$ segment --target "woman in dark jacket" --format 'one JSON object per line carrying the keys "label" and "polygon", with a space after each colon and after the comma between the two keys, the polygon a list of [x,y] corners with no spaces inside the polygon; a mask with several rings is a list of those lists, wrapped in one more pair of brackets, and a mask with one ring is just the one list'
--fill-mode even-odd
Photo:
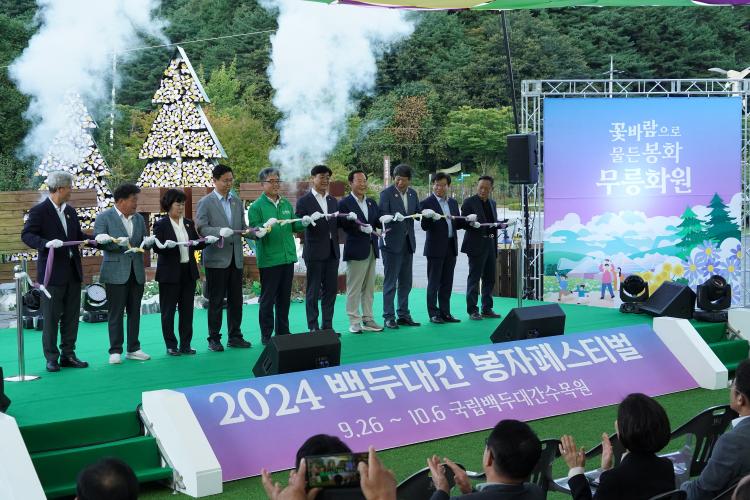
{"label": "woman in dark jacket", "polygon": [[[618,466],[612,468],[613,458],[612,446],[606,433],[602,435],[603,452],[602,457],[602,471],[593,499],[602,500],[619,499],[626,500],[644,500],[676,488],[673,466],[671,460],[655,455],[670,442],[670,424],[664,409],[653,399],[643,394],[636,393],[629,395],[620,403],[615,427],[620,441],[626,450]],[[577,448],[573,436],[565,435],[561,438],[560,452],[570,468],[568,483],[574,500],[592,500],[591,486],[584,474],[585,456],[583,448]]]}
{"label": "woman in dark jacket", "polygon": [[[175,189],[168,189],[161,198],[161,208],[168,214],[155,222],[153,229],[154,235],[166,248],[159,248],[159,244],[153,248],[158,255],[157,267],[155,279],[159,284],[159,296],[162,330],[168,354],[174,356],[197,353],[191,346],[193,331],[192,324],[196,284],[199,274],[194,251],[205,248],[206,244],[202,242],[193,247],[178,243],[199,240],[199,236],[192,220],[183,218],[186,196],[182,191]],[[174,331],[174,319],[177,306],[179,309],[179,347]],[[217,240],[213,237],[207,237],[207,243],[209,239]]]}

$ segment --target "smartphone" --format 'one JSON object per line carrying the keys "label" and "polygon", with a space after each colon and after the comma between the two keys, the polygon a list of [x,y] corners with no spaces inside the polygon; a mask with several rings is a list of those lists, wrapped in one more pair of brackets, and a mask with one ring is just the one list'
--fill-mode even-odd
{"label": "smartphone", "polygon": [[368,452],[363,453],[343,453],[324,455],[309,456],[304,458],[306,465],[306,480],[308,488],[358,488],[360,484],[360,476],[357,467],[359,462],[368,462]]}

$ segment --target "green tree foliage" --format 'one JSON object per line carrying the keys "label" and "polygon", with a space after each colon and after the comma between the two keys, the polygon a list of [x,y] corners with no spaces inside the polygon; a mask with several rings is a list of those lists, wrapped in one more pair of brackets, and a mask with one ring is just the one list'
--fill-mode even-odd
{"label": "green tree foliage", "polygon": [[460,153],[474,158],[477,162],[481,173],[488,173],[489,169],[498,168],[500,161],[506,156],[506,136],[514,132],[515,128],[512,111],[509,106],[497,109],[480,109],[464,106],[449,113],[447,122],[443,130],[446,143]]}
{"label": "green tree foliage", "polygon": [[207,112],[207,117],[225,149],[228,156],[228,161],[232,166],[237,182],[257,182],[257,175],[260,170],[268,166],[268,155],[276,140],[276,134],[265,126],[262,121],[242,112],[241,107],[236,114],[215,113]]}
{"label": "green tree foliage", "polygon": [[715,193],[708,206],[711,209],[708,216],[708,220],[706,224],[706,229],[710,238],[719,244],[725,239],[730,237],[740,239],[740,231],[738,225],[730,218],[728,208],[719,195]]}
{"label": "green tree foliage", "polygon": [[682,240],[676,245],[680,250],[680,256],[684,259],[688,258],[692,249],[703,241],[704,237],[704,226],[702,222],[688,205],[681,216],[682,221],[677,227],[678,231],[677,235]]}

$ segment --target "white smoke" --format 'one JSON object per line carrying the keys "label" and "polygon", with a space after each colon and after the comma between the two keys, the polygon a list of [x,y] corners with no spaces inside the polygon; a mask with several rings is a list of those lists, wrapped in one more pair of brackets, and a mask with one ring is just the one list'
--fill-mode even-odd
{"label": "white smoke", "polygon": [[274,105],[284,114],[278,125],[280,133],[279,146],[270,152],[271,162],[280,167],[285,178],[291,180],[303,177],[315,163],[323,161],[336,145],[346,126],[346,119],[356,108],[355,95],[372,92],[377,72],[376,61],[392,44],[407,37],[412,33],[414,26],[402,11],[341,5],[332,5],[296,0],[261,0],[264,7],[278,12],[278,31],[272,38],[272,63],[268,69],[271,84],[275,90]]}
{"label": "white smoke", "polygon": [[69,111],[62,106],[67,94],[79,94],[89,108],[93,108],[107,101],[111,91],[113,52],[118,52],[118,64],[126,60],[121,51],[141,45],[141,35],[148,34],[166,43],[162,30],[166,23],[153,17],[154,10],[159,7],[160,0],[37,0],[38,10],[36,18],[39,28],[20,57],[9,67],[9,73],[19,90],[31,98],[29,108],[25,115],[32,123],[32,127],[24,141],[21,154],[42,157],[49,148],[58,132],[67,125]]}

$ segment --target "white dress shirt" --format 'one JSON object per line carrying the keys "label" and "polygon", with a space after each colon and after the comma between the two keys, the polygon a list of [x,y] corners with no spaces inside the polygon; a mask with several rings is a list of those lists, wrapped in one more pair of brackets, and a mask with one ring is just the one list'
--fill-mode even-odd
{"label": "white dress shirt", "polygon": [[59,218],[63,228],[67,237],[68,233],[67,223],[64,211],[66,207],[66,203],[64,203],[58,207],[50,197],[50,200],[54,207],[58,217]]}
{"label": "white dress shirt", "polygon": [[369,218],[366,196],[363,196],[361,200],[353,193],[350,193],[352,197],[358,205],[362,212],[364,216],[364,221],[362,222],[367,222]]}
{"label": "white dress shirt", "polygon": [[[183,218],[180,218],[178,222],[174,222],[176,221],[170,217],[169,218],[170,222],[176,234],[177,242],[185,242],[189,241],[189,237],[185,228]],[[187,246],[183,245],[178,245],[179,250],[180,254],[180,264],[189,263],[189,257],[188,250]]]}
{"label": "white dress shirt", "polygon": [[408,188],[403,192],[402,192],[397,188],[396,188],[398,193],[401,197],[405,210],[404,215],[408,215],[409,206],[408,201]]}
{"label": "white dress shirt", "polygon": [[128,238],[132,238],[133,232],[133,224],[132,220],[134,215],[126,216],[115,207],[115,209],[121,220],[127,232]]}
{"label": "white dress shirt", "polygon": [[321,209],[323,214],[328,214],[328,209],[327,200],[326,198],[328,193],[324,193],[322,194],[318,193],[315,189],[312,189],[312,192]]}

